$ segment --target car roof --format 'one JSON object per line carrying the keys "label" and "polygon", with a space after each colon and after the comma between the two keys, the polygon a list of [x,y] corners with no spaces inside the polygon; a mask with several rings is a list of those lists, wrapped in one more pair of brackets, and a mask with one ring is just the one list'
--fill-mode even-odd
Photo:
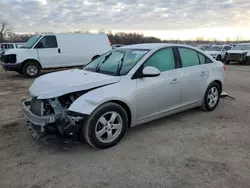
{"label": "car roof", "polygon": [[228,46],[230,45],[219,44],[215,44],[210,47],[219,47]]}
{"label": "car roof", "polygon": [[137,44],[124,46],[119,48],[120,49],[141,49],[150,50],[157,49],[165,47],[185,47],[194,48],[190,45],[177,44],[167,43],[145,43],[141,44]]}

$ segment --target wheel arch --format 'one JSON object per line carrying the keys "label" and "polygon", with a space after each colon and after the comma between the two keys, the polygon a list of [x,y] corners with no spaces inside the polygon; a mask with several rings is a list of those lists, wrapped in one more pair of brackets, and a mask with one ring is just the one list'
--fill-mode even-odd
{"label": "wheel arch", "polygon": [[128,116],[128,119],[129,127],[131,127],[132,119],[132,113],[130,108],[128,104],[125,104],[127,103],[123,101],[118,99],[113,99],[107,100],[100,102],[96,103],[85,99],[86,98],[79,97],[79,98],[75,100],[71,106],[70,106],[68,110],[71,111],[88,115],[91,115],[96,109],[102,105],[106,104],[107,103],[114,103],[120,105],[126,112]]}
{"label": "wheel arch", "polygon": [[131,111],[129,107],[125,102],[118,100],[111,100],[104,103],[111,102],[115,103],[121,106],[126,112],[128,116],[128,127],[130,128],[131,127],[132,117]]}
{"label": "wheel arch", "polygon": [[222,91],[222,82],[220,80],[216,79],[217,80],[214,80],[211,82],[210,83],[208,86],[208,87],[213,83],[217,83],[219,85],[220,89],[220,94]]}
{"label": "wheel arch", "polygon": [[42,70],[42,67],[39,61],[35,59],[27,59],[22,62],[22,67],[20,68],[23,68],[26,63],[31,62],[37,63],[40,67]]}

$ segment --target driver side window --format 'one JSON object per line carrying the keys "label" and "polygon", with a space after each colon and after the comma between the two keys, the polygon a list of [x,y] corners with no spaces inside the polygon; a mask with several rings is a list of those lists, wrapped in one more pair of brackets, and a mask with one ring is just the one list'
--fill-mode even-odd
{"label": "driver side window", "polygon": [[38,43],[36,47],[37,48],[56,48],[58,47],[56,37],[54,36],[44,36]]}
{"label": "driver side window", "polygon": [[153,54],[151,57],[149,57],[144,65],[144,67],[151,66],[157,68],[161,72],[167,71],[175,69],[175,60],[173,50],[172,48],[165,48],[167,49],[162,49]]}

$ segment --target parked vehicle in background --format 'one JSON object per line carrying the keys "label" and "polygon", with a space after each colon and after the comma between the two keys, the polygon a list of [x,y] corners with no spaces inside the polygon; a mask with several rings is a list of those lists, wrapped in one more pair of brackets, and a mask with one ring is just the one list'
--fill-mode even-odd
{"label": "parked vehicle in background", "polygon": [[37,35],[30,38],[21,48],[7,51],[2,58],[3,63],[2,65],[5,70],[10,71],[15,71],[28,77],[35,77],[39,76],[41,70],[45,69],[67,67],[81,66],[85,65],[91,61],[98,57],[104,53],[111,50],[111,46],[107,35],[103,34],[46,34],[42,35]]}
{"label": "parked vehicle in background", "polygon": [[230,45],[213,45],[210,47],[205,49],[204,51],[210,55],[215,59],[219,61],[223,61],[225,57],[226,52],[232,48]]}
{"label": "parked vehicle in background", "polygon": [[223,86],[225,66],[219,61],[217,61],[200,50],[187,45],[171,44],[153,44],[151,43],[126,46],[112,50],[97,58],[82,69],[68,70],[44,75],[36,79],[29,89],[32,99],[22,101],[22,106],[24,113],[28,119],[30,128],[36,138],[40,138],[44,136],[48,133],[63,136],[80,134],[91,146],[97,148],[107,148],[116,145],[123,137],[127,129],[136,125],[145,123],[159,118],[193,108],[200,107],[205,110],[210,111],[214,110],[219,102]]}
{"label": "parked vehicle in background", "polygon": [[235,47],[234,47],[226,53],[225,58],[226,64],[228,64],[233,61],[238,62],[244,64],[249,64],[250,58],[250,43],[239,43],[241,44],[236,44]]}
{"label": "parked vehicle in background", "polygon": [[5,53],[4,52],[10,49],[16,48],[16,45],[13,43],[2,43],[0,49],[1,47],[1,52],[0,56],[1,56]]}
{"label": "parked vehicle in background", "polygon": [[112,49],[118,48],[124,46],[120,44],[114,44],[113,46],[112,44]]}
{"label": "parked vehicle in background", "polygon": [[196,46],[198,47],[196,48],[203,50],[203,51],[211,46],[211,44],[201,44]]}
{"label": "parked vehicle in background", "polygon": [[1,43],[0,46],[0,58],[2,54],[3,56],[3,53],[7,51],[7,50],[19,48],[25,44],[26,43]]}
{"label": "parked vehicle in background", "polygon": [[22,48],[25,44],[26,43],[15,43],[17,49],[18,48]]}

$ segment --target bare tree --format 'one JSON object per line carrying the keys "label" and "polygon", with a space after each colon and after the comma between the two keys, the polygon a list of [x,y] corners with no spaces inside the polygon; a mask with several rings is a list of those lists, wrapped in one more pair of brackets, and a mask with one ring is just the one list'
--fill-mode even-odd
{"label": "bare tree", "polygon": [[6,38],[6,36],[10,31],[11,33],[11,29],[9,23],[6,21],[0,21],[0,42],[3,42],[4,38],[5,36]]}

